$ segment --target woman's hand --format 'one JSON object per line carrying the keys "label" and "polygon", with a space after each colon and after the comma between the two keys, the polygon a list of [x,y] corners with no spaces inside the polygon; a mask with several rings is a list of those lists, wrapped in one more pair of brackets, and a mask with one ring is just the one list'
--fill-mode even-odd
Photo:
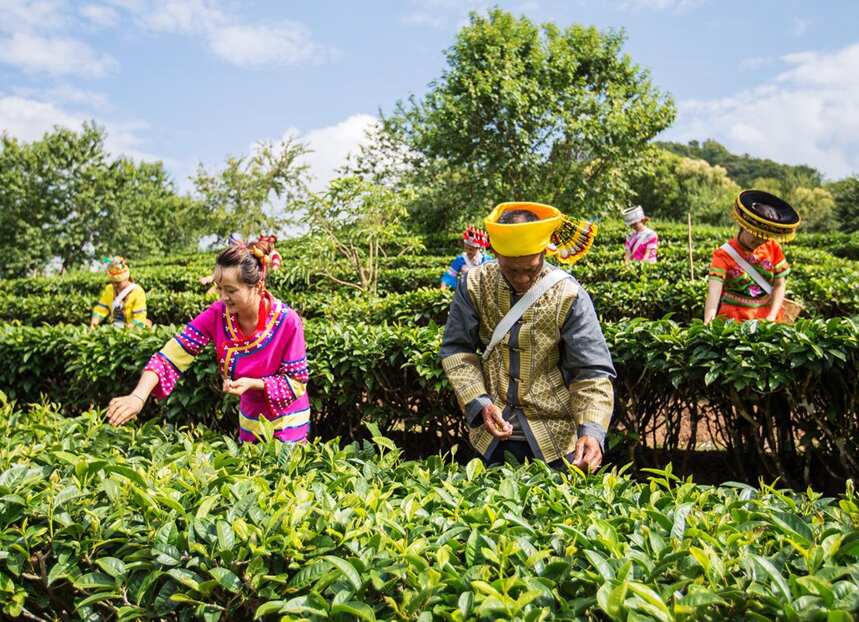
{"label": "woman's hand", "polygon": [[111,425],[119,426],[136,417],[142,409],[144,404],[144,399],[133,393],[128,395],[114,398],[110,401],[108,409],[108,420]]}
{"label": "woman's hand", "polygon": [[223,391],[230,394],[240,396],[250,389],[265,390],[265,384],[262,379],[243,377],[233,380],[225,379],[223,385]]}

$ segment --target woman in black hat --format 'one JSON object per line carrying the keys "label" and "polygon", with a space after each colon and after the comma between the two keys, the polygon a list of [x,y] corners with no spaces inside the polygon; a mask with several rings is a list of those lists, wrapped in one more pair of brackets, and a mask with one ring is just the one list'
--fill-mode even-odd
{"label": "woman in black hat", "polygon": [[736,320],[763,319],[774,321],[785,321],[784,309],[786,278],[790,270],[779,242],[789,242],[794,238],[800,222],[798,214],[788,203],[772,194],[756,190],[746,190],[739,194],[732,207],[732,216],[739,226],[738,235],[713,252],[709,275],[709,286],[703,319],[707,324],[717,315]]}

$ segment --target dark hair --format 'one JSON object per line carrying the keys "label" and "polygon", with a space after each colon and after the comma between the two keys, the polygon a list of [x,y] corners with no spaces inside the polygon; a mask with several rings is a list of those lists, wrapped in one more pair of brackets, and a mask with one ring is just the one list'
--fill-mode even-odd
{"label": "dark hair", "polygon": [[249,286],[256,286],[263,278],[265,272],[263,268],[265,260],[274,250],[274,242],[268,239],[263,239],[246,244],[242,243],[234,243],[219,253],[216,259],[216,266],[223,268],[232,267],[239,267],[239,281]]}
{"label": "dark hair", "polygon": [[515,224],[531,222],[535,222],[539,220],[539,218],[533,211],[522,209],[505,211],[498,220],[498,224]]}

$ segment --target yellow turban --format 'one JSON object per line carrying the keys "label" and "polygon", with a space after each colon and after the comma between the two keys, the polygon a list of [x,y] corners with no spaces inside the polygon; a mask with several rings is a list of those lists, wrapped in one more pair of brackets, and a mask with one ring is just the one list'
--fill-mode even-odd
{"label": "yellow turban", "polygon": [[[563,263],[572,264],[582,258],[589,250],[597,231],[596,225],[586,221],[568,219],[556,208],[544,204],[528,202],[508,202],[499,204],[484,221],[489,237],[492,249],[499,255],[510,257],[531,255],[545,251]],[[538,217],[538,221],[506,224],[498,222],[504,213],[519,210],[531,212]]]}

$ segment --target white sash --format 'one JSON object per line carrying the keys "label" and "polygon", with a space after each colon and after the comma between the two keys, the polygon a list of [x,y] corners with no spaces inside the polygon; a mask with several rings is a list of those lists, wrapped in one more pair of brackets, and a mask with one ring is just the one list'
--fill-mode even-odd
{"label": "white sash", "polygon": [[525,293],[520,299],[505,315],[498,324],[493,332],[491,340],[482,355],[483,361],[487,360],[492,351],[528,309],[545,293],[558,282],[567,278],[573,278],[569,274],[560,269],[556,268],[544,276]]}
{"label": "white sash", "polygon": [[[630,246],[629,252],[630,256],[634,256],[636,250],[645,240],[649,242],[652,233],[655,233],[649,229],[646,229],[641,232],[635,232],[635,237]],[[640,235],[645,234],[647,235]]]}
{"label": "white sash", "polygon": [[116,295],[112,303],[112,312],[111,314],[114,319],[114,324],[120,324],[124,325],[124,321],[120,322],[115,319],[115,315],[118,310],[122,309],[124,300],[132,290],[138,286],[134,283],[131,283],[123,289],[120,293]]}
{"label": "white sash", "polygon": [[769,296],[772,292],[772,285],[747,261],[738,253],[730,243],[725,243],[721,248],[732,257],[732,258],[757,284]]}

